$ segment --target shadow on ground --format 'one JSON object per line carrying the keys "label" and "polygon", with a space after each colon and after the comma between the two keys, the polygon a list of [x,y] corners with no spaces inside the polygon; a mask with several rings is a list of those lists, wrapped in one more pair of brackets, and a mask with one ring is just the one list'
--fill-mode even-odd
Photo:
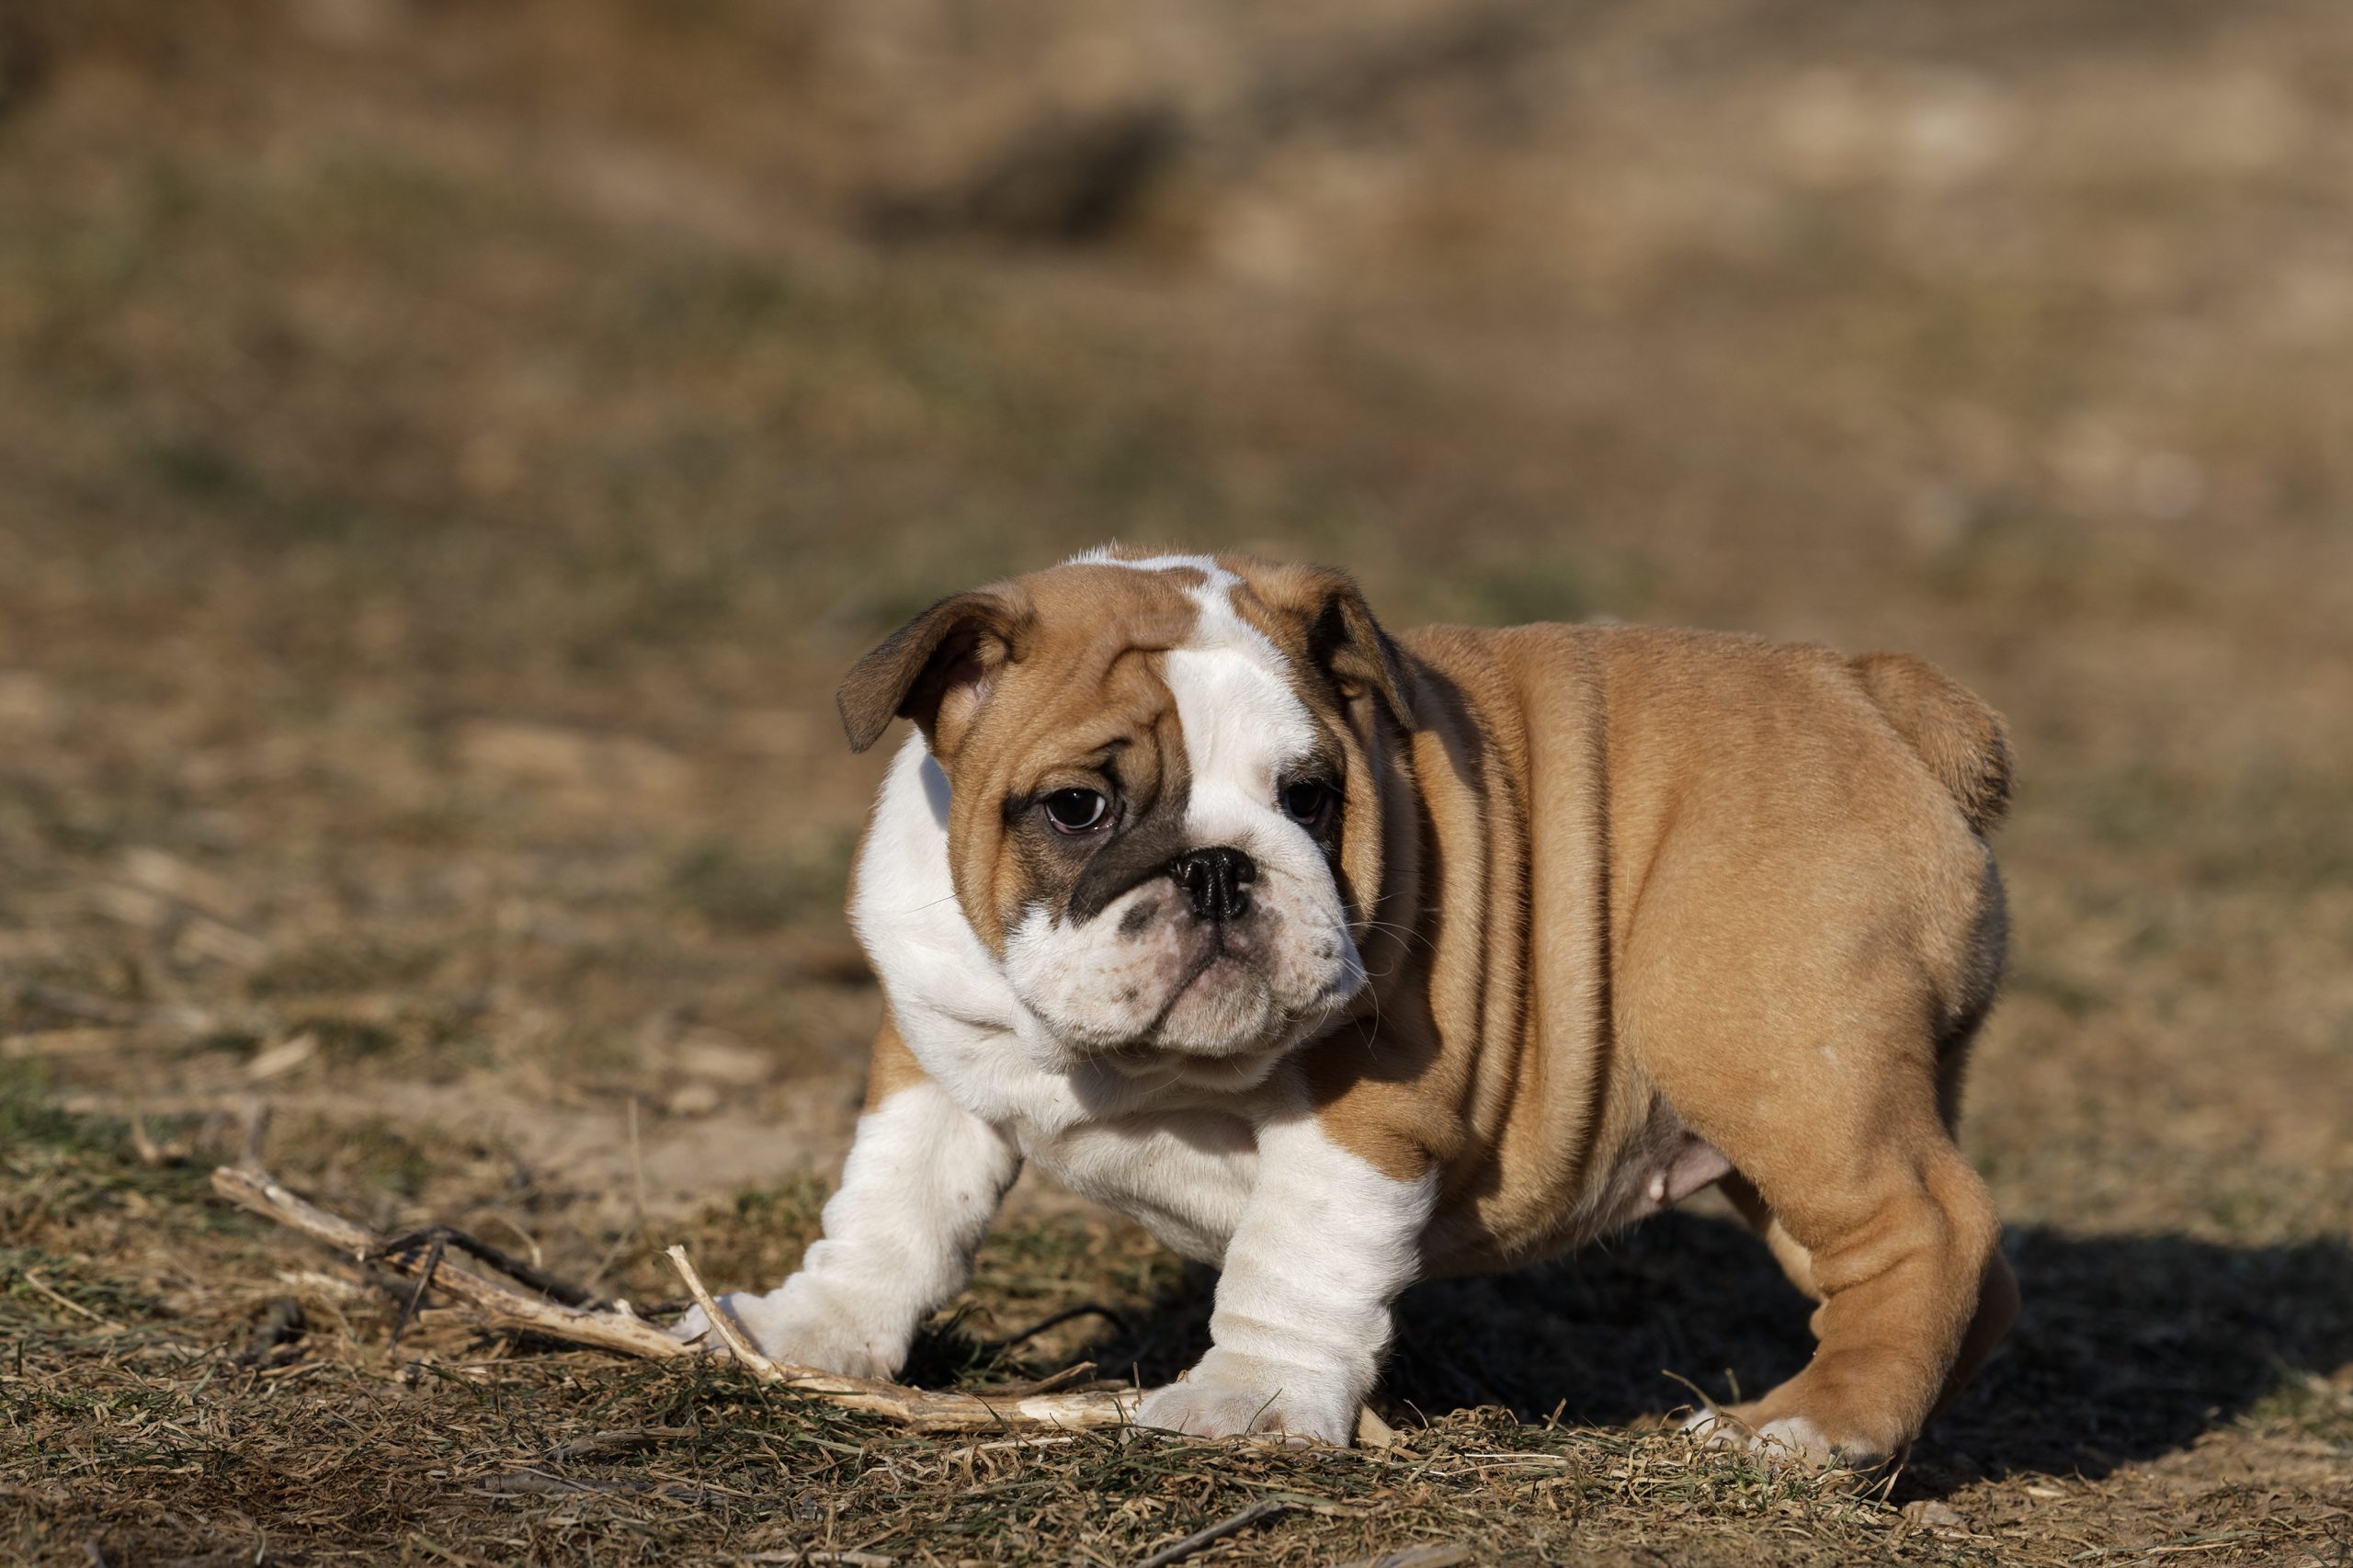
{"label": "shadow on ground", "polygon": [[[2180,1449],[2277,1393],[2353,1363],[2353,1248],[2336,1239],[2241,1248],[2167,1234],[2083,1237],[2036,1226],[2011,1229],[2005,1243],[2026,1298],[2020,1320],[2004,1348],[1915,1451],[1906,1490],[1935,1490],[1972,1478],[2018,1472],[2103,1474]],[[1684,1377],[1719,1401],[1753,1394],[1799,1369],[1809,1353],[1808,1301],[1789,1285],[1763,1248],[1734,1221],[1674,1213],[1573,1258],[1514,1274],[1427,1283],[1404,1299],[1384,1392],[1397,1415],[1502,1404],[1524,1417],[1620,1426],[1695,1399]],[[1151,1320],[1086,1352],[1109,1373],[1150,1383],[1174,1375],[1205,1346],[1212,1278],[1204,1269],[1163,1299]]]}

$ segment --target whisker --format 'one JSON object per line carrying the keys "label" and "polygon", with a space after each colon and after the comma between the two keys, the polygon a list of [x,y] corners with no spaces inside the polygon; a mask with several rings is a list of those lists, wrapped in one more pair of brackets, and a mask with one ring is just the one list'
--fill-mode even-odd
{"label": "whisker", "polygon": [[904,915],[916,914],[956,900],[957,895],[952,892],[943,897],[918,905],[909,906],[893,911],[894,915]]}
{"label": "whisker", "polygon": [[1394,933],[1408,949],[1417,942],[1435,953],[1436,949],[1434,939],[1415,928],[1395,922],[1367,920],[1364,924],[1367,929]]}

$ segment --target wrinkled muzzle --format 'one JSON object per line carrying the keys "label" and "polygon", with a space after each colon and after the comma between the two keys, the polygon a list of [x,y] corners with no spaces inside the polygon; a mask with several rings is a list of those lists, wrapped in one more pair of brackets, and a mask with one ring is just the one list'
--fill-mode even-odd
{"label": "wrinkled muzzle", "polygon": [[1036,908],[1009,933],[1006,969],[1016,993],[1071,1053],[1106,1057],[1115,1067],[1139,1066],[1168,1053],[1208,1060],[1248,1056],[1293,1044],[1351,999],[1364,983],[1364,971],[1329,868],[1302,836],[1267,857],[1231,844],[1185,850],[1083,921]]}

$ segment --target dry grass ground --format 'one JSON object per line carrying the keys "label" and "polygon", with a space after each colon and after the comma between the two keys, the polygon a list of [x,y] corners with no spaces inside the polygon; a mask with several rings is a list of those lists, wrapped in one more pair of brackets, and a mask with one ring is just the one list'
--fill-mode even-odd
{"label": "dry grass ground", "polygon": [[[1310,1563],[1454,1541],[1491,1562],[2353,1562],[2353,23],[2329,0],[1681,1],[1635,6],[948,5],[944,0],[17,0],[0,23],[0,1557],[35,1562],[688,1562],[812,1548],[918,1561],[1131,1561],[1256,1499],[1293,1505],[1202,1559]],[[1385,1393],[1403,1450],[1294,1457],[1139,1440],[968,1444],[914,1438],[735,1380],[419,1328],[390,1349],[391,1299],[208,1199],[202,1168],[254,1142],[288,1180],[370,1222],[446,1218],[610,1290],[666,1294],[657,1247],[683,1238],[715,1283],[772,1283],[795,1257],[847,1134],[877,999],[838,917],[841,874],[876,764],[843,754],[828,699],[848,659],[930,597],[1112,536],[1255,548],[1349,564],[1393,621],[1621,616],[1922,651],[2006,710],[2024,785],[2001,846],[2017,904],[2014,979],[1974,1072],[1966,1140],[2001,1199],[2028,1308],[2008,1348],[1883,1494],[1819,1486],[1623,1429],[1641,1413],[1771,1379],[1804,1356],[1802,1312],[1756,1246],[1703,1210],[1535,1274],[1416,1292]],[[1199,1348],[1206,1286],[1123,1224],[1027,1187],[917,1371],[936,1381],[1034,1376],[1081,1356],[1149,1379]],[[1115,1309],[1004,1352],[988,1342],[1084,1301]],[[304,1331],[255,1341],[282,1297]]]}

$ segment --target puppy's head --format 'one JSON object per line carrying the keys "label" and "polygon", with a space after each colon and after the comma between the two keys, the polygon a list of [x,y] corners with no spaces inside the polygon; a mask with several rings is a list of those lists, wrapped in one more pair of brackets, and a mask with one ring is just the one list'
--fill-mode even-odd
{"label": "puppy's head", "polygon": [[1366,983],[1360,946],[1382,876],[1382,804],[1396,731],[1411,723],[1406,670],[1349,579],[1333,571],[1236,559],[1092,553],[1061,567],[940,601],[867,656],[844,681],[838,703],[853,747],[869,747],[898,715],[915,722],[948,781],[949,860],[959,903],[974,933],[999,957],[1018,999],[1046,1025],[1063,1062],[1094,1055],[1135,1076],[1240,1083],[1259,1077],[1280,1051],[1345,1008]]}

